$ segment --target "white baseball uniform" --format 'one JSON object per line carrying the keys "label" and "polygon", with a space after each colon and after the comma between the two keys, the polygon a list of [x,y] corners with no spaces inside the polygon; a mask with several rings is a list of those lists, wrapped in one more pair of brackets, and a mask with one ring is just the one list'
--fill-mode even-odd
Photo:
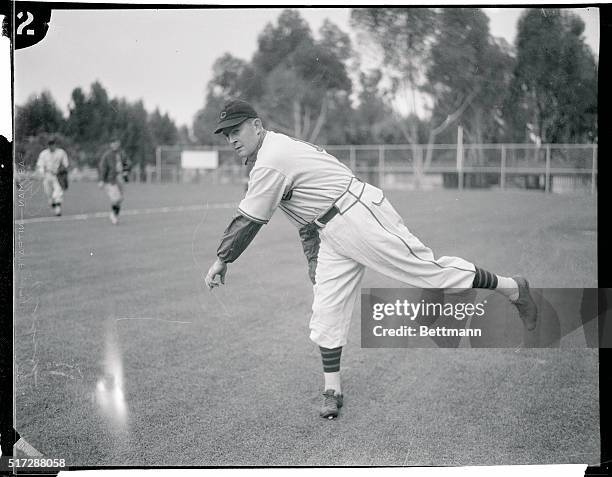
{"label": "white baseball uniform", "polygon": [[250,174],[247,193],[239,205],[239,212],[252,221],[263,224],[270,219],[276,208],[280,208],[297,228],[310,224],[334,206],[338,208],[338,213],[320,230],[312,310],[310,338],[318,345],[328,349],[346,345],[351,316],[359,293],[359,286],[366,267],[416,287],[431,288],[471,288],[475,274],[475,265],[458,257],[434,257],[432,251],[411,234],[396,211],[384,196],[383,191],[354,177],[350,169],[320,147],[271,131],[267,131]]}
{"label": "white baseball uniform", "polygon": [[40,154],[37,161],[36,168],[43,178],[43,186],[45,193],[49,199],[49,203],[61,204],[63,199],[63,190],[58,181],[57,175],[60,165],[68,168],[68,158],[66,152],[60,148],[56,148],[54,152],[49,149],[44,149]]}

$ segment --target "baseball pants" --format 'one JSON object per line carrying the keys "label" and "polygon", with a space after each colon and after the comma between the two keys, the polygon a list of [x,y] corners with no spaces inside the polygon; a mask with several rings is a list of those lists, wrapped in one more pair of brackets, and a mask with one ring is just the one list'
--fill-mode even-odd
{"label": "baseball pants", "polygon": [[43,188],[45,193],[49,200],[49,204],[61,204],[63,200],[63,190],[60,185],[56,175],[49,173],[45,173],[43,180]]}
{"label": "baseball pants", "polygon": [[436,259],[432,251],[408,230],[401,217],[384,196],[383,191],[371,185],[354,179],[346,193],[335,203],[340,211],[326,226],[319,231],[320,243],[313,289],[314,295],[310,325],[310,339],[319,345],[328,349],[346,345],[352,312],[359,295],[360,285],[366,267],[412,286],[422,288],[471,288],[475,273],[475,265],[461,258],[444,256]]}
{"label": "baseball pants", "polygon": [[104,188],[106,193],[109,198],[112,205],[117,205],[121,203],[123,199],[121,183],[117,182],[116,184],[106,183],[104,184]]}

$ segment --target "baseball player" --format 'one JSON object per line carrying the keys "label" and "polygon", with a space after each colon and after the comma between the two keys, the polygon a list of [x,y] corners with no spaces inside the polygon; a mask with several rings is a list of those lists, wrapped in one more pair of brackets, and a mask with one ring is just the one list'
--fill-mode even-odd
{"label": "baseball player", "polygon": [[276,209],[280,209],[298,229],[306,257],[314,295],[310,325],[310,338],[320,348],[324,374],[324,402],[319,415],[325,418],[335,419],[343,403],[340,370],[341,348],[346,345],[351,315],[359,293],[361,280],[367,267],[415,287],[443,289],[448,288],[482,288],[497,289],[514,303],[527,329],[532,330],[536,326],[537,308],[530,294],[528,282],[522,277],[511,278],[493,274],[461,258],[444,256],[436,259],[431,250],[412,235],[381,190],[356,178],[351,170],[322,148],[288,136],[265,129],[256,111],[245,101],[233,100],[226,104],[220,114],[215,133],[223,133],[230,144],[247,165],[253,164],[246,193],[224,233],[217,251],[217,257],[205,276],[205,283],[211,289],[225,283],[228,264],[236,260],[252,240],[261,227],[268,222]]}
{"label": "baseball player", "polygon": [[69,165],[67,154],[63,149],[57,147],[55,138],[51,138],[48,142],[48,148],[44,149],[39,155],[36,166],[38,173],[42,176],[43,182],[43,186],[45,193],[48,197],[49,203],[56,216],[60,216],[63,199],[63,190],[58,179],[58,172],[62,169],[66,170]]}
{"label": "baseball player", "polygon": [[122,183],[126,180],[129,170],[130,163],[121,149],[121,144],[119,139],[113,139],[109,148],[105,151],[101,157],[98,170],[99,176],[99,187],[104,188],[110,200],[111,204],[110,220],[113,225],[117,225],[123,197],[123,190]]}

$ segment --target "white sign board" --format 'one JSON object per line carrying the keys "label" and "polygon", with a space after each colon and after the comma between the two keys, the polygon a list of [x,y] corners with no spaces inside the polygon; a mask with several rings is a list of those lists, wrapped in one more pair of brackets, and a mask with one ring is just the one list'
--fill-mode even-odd
{"label": "white sign board", "polygon": [[214,169],[218,168],[218,151],[207,151],[189,150],[181,151],[181,167],[184,169]]}

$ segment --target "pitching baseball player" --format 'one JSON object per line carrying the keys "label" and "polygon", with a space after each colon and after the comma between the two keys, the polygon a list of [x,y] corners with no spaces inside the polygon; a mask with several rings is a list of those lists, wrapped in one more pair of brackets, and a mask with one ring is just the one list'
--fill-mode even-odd
{"label": "pitching baseball player", "polygon": [[55,139],[51,138],[48,142],[48,147],[41,152],[37,160],[36,169],[43,179],[43,186],[45,193],[48,197],[49,203],[56,216],[60,216],[63,199],[63,189],[58,180],[58,171],[62,168],[67,169],[69,165],[67,154],[63,149],[57,147]]}
{"label": "pitching baseball player", "polygon": [[111,202],[110,220],[113,225],[117,225],[123,197],[122,183],[126,180],[129,169],[129,162],[120,148],[121,144],[118,139],[114,139],[110,144],[110,148],[105,151],[100,160],[98,169],[99,177],[99,187],[104,189]]}
{"label": "pitching baseball player", "polygon": [[320,347],[324,374],[324,403],[319,415],[325,418],[336,418],[343,402],[340,374],[341,348],[346,345],[351,315],[359,293],[361,280],[367,267],[413,286],[421,288],[482,288],[497,289],[515,304],[526,327],[531,330],[536,326],[537,308],[530,294],[528,282],[522,277],[510,278],[493,274],[461,258],[444,256],[436,259],[431,250],[412,235],[381,190],[356,178],[350,169],[320,147],[264,128],[261,120],[252,106],[240,99],[227,102],[220,114],[215,133],[223,133],[238,155],[252,168],[246,193],[234,217],[224,232],[216,257],[204,280],[210,289],[225,283],[228,264],[236,260],[252,240],[261,227],[268,222],[277,208],[282,210],[299,231],[307,261],[314,294],[310,324],[310,339]]}

